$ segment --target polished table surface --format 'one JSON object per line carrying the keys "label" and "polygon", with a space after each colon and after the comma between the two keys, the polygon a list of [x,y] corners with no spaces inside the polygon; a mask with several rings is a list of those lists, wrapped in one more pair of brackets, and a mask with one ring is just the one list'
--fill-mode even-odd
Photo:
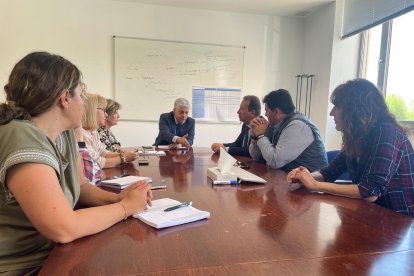
{"label": "polished table surface", "polygon": [[256,163],[247,158],[236,157],[251,167],[247,169],[269,181],[265,185],[241,184],[234,186],[213,186],[207,176],[207,168],[216,165],[219,156],[204,148],[196,148],[189,151],[168,151],[166,156],[149,156],[149,165],[126,164],[119,168],[105,170],[107,178],[126,173],[153,177],[153,182],[167,184],[167,190],[153,191],[154,199],[167,197],[181,201],[192,201],[194,207],[211,212],[209,219],[169,228],[157,230],[131,217],[98,234],[80,239],[68,244],[57,244],[43,266],[40,275],[122,275],[129,274],[202,275],[414,275],[414,228],[413,219],[364,201],[308,192],[304,188],[291,192],[287,190],[286,174],[281,171],[267,168],[264,164]]}

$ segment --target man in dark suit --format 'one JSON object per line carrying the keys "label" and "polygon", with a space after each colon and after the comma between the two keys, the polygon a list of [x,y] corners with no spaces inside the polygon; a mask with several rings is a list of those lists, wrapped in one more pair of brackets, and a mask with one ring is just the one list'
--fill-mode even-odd
{"label": "man in dark suit", "polygon": [[195,133],[195,120],[188,116],[190,105],[189,101],[183,98],[179,98],[175,100],[174,107],[173,111],[168,113],[164,113],[160,115],[159,124],[159,133],[156,139],[154,144],[155,146],[162,145],[171,145],[171,147],[175,147],[178,143],[188,148],[192,146]]}
{"label": "man in dark suit", "polygon": [[237,155],[246,156],[250,157],[249,150],[249,146],[251,141],[248,126],[251,120],[256,117],[260,115],[261,110],[261,106],[259,98],[253,95],[244,96],[237,113],[241,122],[243,123],[241,132],[234,143],[213,143],[210,148],[215,152],[220,152],[220,147],[225,148],[229,154],[233,155]]}

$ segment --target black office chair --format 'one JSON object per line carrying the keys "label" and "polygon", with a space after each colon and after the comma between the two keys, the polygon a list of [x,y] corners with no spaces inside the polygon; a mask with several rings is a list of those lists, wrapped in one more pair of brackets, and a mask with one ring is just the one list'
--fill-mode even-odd
{"label": "black office chair", "polygon": [[[330,151],[327,151],[327,155],[328,163],[330,164],[335,157],[340,153],[340,150],[334,150]],[[346,172],[344,173],[338,177],[336,181],[352,181],[352,180],[348,172]]]}

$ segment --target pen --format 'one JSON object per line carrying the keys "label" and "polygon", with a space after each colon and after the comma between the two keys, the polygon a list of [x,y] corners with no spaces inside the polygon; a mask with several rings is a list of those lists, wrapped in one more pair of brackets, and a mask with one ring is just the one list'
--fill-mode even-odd
{"label": "pen", "polygon": [[227,185],[225,184],[236,185],[237,183],[237,181],[235,180],[214,180],[213,183],[213,185]]}
{"label": "pen", "polygon": [[190,202],[181,203],[181,204],[174,206],[164,209],[164,212],[167,212],[172,211],[178,209],[182,207],[191,206],[192,204],[191,200]]}
{"label": "pen", "polygon": [[166,189],[167,189],[167,186],[165,185],[154,185],[156,186],[151,185],[151,190]]}

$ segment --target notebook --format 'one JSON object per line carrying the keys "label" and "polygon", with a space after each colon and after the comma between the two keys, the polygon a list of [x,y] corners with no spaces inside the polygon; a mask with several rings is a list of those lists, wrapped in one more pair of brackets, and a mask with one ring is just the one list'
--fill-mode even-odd
{"label": "notebook", "polygon": [[152,206],[147,209],[146,211],[138,213],[133,216],[134,217],[155,228],[159,229],[179,225],[188,223],[204,219],[210,217],[210,213],[206,211],[199,210],[191,206],[187,206],[175,209],[175,210],[167,212],[163,211],[167,208],[175,206],[181,204],[181,202],[168,198],[164,198],[152,201]]}
{"label": "notebook", "polygon": [[111,188],[119,189],[123,189],[138,181],[143,180],[147,180],[151,183],[152,182],[152,178],[151,177],[133,176],[124,176],[126,177],[121,177],[114,179],[112,179],[104,180],[100,182],[100,186]]}

